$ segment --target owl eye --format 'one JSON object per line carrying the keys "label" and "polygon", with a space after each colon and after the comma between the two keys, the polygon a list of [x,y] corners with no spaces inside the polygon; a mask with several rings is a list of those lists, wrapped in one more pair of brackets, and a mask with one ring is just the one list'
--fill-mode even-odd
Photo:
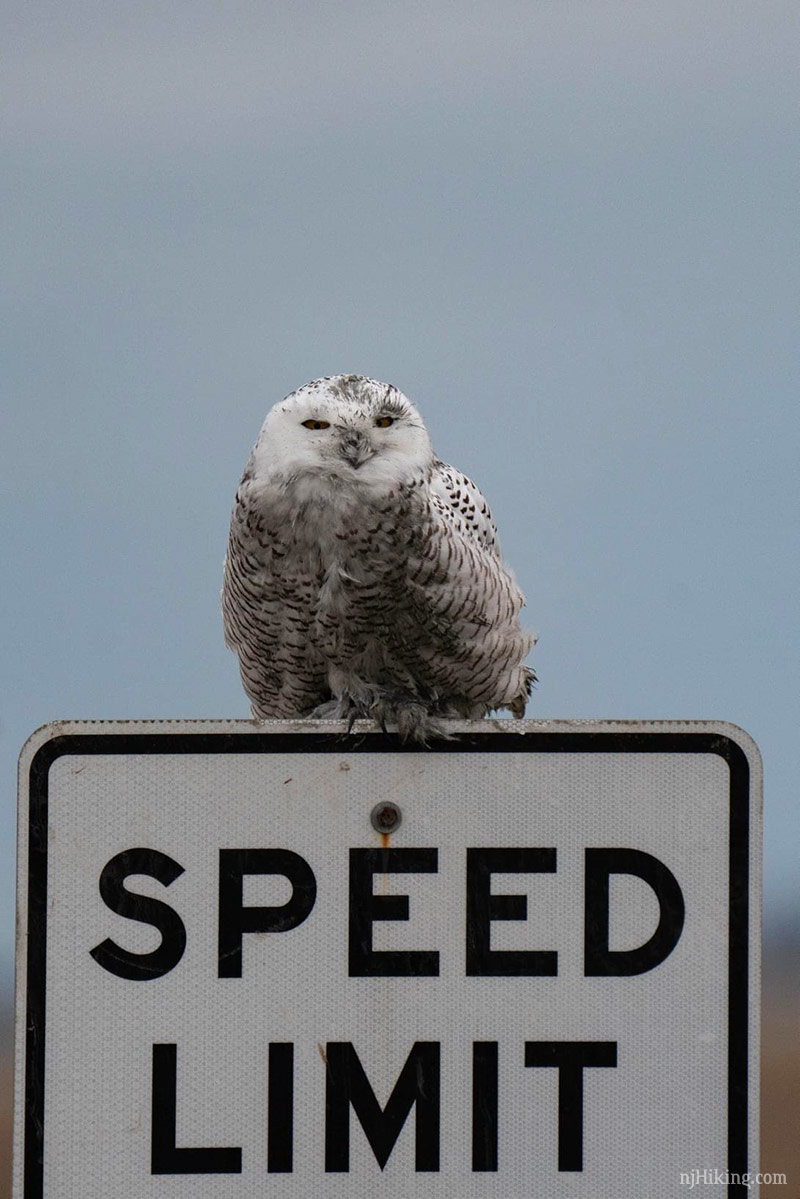
{"label": "owl eye", "polygon": [[330,427],[330,422],[322,420],[313,419],[309,419],[302,422],[303,427],[314,430],[326,429]]}
{"label": "owl eye", "polygon": [[375,426],[381,428],[387,428],[394,424],[394,417],[384,415],[375,419]]}

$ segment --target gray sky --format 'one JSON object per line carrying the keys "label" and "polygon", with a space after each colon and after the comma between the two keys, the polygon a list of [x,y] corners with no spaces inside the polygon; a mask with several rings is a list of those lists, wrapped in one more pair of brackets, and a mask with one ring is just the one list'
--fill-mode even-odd
{"label": "gray sky", "polygon": [[4,434],[1,440],[4,692],[0,709],[1,977],[11,975],[15,757],[29,731],[52,718],[246,716],[234,658],[223,648],[217,600],[228,517],[236,481],[267,408],[289,390],[321,374],[355,371],[393,382],[421,407],[439,454],[473,476],[488,496],[541,638],[533,657],[541,681],[528,714],[538,717],[724,718],[745,726],[766,758],[766,915],[773,924],[797,905],[798,549],[798,12],[796,3],[677,0],[665,4],[498,0],[322,4],[37,2],[11,5],[4,32]]}

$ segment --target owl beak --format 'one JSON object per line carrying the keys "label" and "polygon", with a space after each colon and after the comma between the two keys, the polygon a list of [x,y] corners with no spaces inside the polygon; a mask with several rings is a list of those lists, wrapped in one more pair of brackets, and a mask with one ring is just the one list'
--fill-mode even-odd
{"label": "owl beak", "polygon": [[347,430],[343,435],[340,442],[340,454],[356,469],[374,455],[374,450],[367,435],[357,430]]}

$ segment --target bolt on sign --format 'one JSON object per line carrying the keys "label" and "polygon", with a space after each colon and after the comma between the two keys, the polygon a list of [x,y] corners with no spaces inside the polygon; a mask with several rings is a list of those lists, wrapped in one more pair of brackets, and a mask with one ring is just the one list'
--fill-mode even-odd
{"label": "bolt on sign", "polygon": [[376,1196],[444,1199],[600,1196],[640,1199],[678,1194],[681,1173],[708,1166],[729,1172],[728,1195],[756,1193],[736,1177],[757,1171],[757,1045],[761,807],[759,754],[746,733],[725,723],[482,722],[428,748],[402,744],[388,734],[312,722],[53,723],[32,735],[21,756],[15,1199],[105,1199]]}

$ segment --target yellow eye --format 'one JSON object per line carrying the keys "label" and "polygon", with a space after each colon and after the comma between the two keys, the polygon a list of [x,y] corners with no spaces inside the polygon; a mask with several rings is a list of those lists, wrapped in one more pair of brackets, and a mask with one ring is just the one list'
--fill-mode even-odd
{"label": "yellow eye", "polygon": [[326,429],[330,427],[330,422],[322,420],[309,419],[302,422],[303,426],[309,429],[316,430]]}
{"label": "yellow eye", "polygon": [[383,416],[376,418],[375,423],[376,427],[383,428],[387,428],[394,424],[394,418],[390,416]]}

